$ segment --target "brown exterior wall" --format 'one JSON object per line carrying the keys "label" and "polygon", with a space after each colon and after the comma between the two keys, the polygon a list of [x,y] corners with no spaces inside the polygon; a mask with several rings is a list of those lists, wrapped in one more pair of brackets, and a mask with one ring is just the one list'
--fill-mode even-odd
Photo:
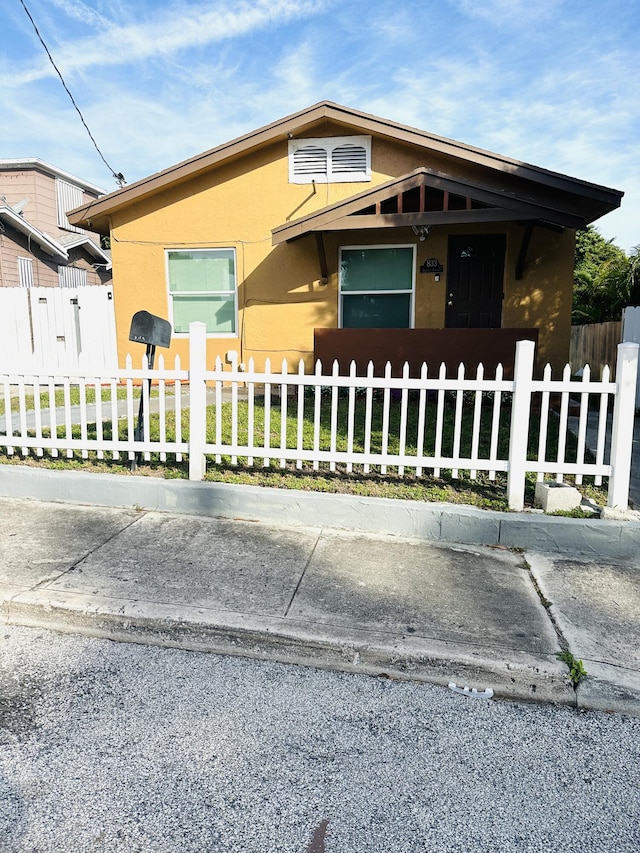
{"label": "brown exterior wall", "polygon": [[341,375],[348,375],[351,362],[355,362],[358,375],[366,375],[369,361],[374,364],[374,376],[383,376],[388,361],[392,367],[392,376],[401,377],[405,362],[409,364],[410,377],[419,377],[423,363],[428,364],[428,376],[437,376],[442,362],[446,365],[448,378],[456,378],[460,362],[464,364],[467,378],[474,377],[479,364],[483,364],[485,377],[494,378],[498,364],[502,364],[504,379],[513,379],[516,343],[520,340],[538,341],[538,329],[502,329],[316,329],[314,336],[314,359],[322,361],[324,374],[331,372],[334,360],[338,360]]}

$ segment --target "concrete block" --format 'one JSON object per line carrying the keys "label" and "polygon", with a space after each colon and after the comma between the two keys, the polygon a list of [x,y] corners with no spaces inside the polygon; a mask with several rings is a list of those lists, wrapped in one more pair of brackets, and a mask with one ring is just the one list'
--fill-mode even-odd
{"label": "concrete block", "polygon": [[582,499],[581,493],[575,488],[567,484],[552,482],[537,482],[535,492],[535,505],[540,507],[547,513],[551,513],[559,511],[570,511],[580,506]]}

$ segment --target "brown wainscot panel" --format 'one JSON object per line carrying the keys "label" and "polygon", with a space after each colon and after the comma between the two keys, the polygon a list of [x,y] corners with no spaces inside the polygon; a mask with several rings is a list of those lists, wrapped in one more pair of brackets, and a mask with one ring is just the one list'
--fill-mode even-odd
{"label": "brown wainscot panel", "polygon": [[356,361],[358,375],[365,375],[369,360],[374,363],[374,375],[383,376],[386,362],[392,363],[392,376],[401,376],[404,363],[409,362],[411,377],[418,377],[423,362],[427,363],[430,375],[437,373],[441,363],[447,364],[447,377],[455,377],[460,363],[464,364],[469,375],[470,370],[474,376],[480,362],[484,365],[485,375],[492,378],[499,363],[503,365],[505,379],[513,378],[516,341],[524,340],[538,341],[538,328],[448,329],[347,329],[315,328],[314,333],[314,360],[322,361],[324,373],[330,373],[334,360],[338,361],[341,375],[348,374],[351,361]]}

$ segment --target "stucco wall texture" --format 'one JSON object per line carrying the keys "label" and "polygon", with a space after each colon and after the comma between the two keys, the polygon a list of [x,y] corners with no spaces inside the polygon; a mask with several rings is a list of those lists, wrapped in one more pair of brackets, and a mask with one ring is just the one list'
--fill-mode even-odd
{"label": "stucco wall texture", "polygon": [[[507,241],[502,322],[505,327],[539,327],[538,366],[549,362],[558,370],[568,360],[573,264],[574,232],[556,233],[539,228],[533,231],[523,278],[515,281],[515,268],[524,228],[516,222],[470,225],[436,226],[423,243],[409,227],[326,233],[324,238],[329,277],[323,284],[315,239],[312,234],[290,243],[272,246],[271,229],[424,165],[460,177],[475,177],[472,164],[458,164],[456,173],[447,157],[403,144],[373,137],[371,183],[289,184],[287,141],[279,141],[155,194],[112,216],[112,246],[118,351],[122,365],[128,351],[137,359],[143,347],[128,341],[131,316],[142,309],[169,319],[166,249],[223,247],[235,249],[238,292],[238,325],[236,337],[207,337],[207,363],[213,365],[215,359],[235,350],[241,364],[252,358],[260,370],[268,357],[277,369],[284,358],[296,367],[301,357],[309,367],[313,362],[313,328],[319,326],[338,326],[338,259],[340,246],[399,244],[416,244],[415,324],[416,328],[443,328],[447,286],[447,243],[449,234],[505,233]],[[162,351],[171,366],[174,354],[180,354],[183,367],[188,365],[187,335],[173,335],[170,351]],[[429,257],[436,257],[446,266],[437,283],[433,274],[420,274],[419,266]],[[320,130],[314,129],[313,136],[345,135],[345,128],[328,123]]]}

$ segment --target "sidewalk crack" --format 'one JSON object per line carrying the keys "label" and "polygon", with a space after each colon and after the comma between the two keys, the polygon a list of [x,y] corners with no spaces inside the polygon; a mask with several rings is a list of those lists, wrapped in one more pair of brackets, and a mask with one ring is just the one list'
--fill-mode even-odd
{"label": "sidewalk crack", "polygon": [[284,618],[287,617],[294,600],[298,592],[304,577],[314,555],[322,533],[321,529],[317,537],[310,554],[307,560],[289,601],[284,613]]}
{"label": "sidewalk crack", "polygon": [[[146,511],[139,511],[136,516],[126,525],[113,533],[94,547],[85,553],[69,566],[54,577],[49,577],[38,582],[28,589],[27,592],[32,592],[45,588],[50,584],[55,582],[72,571],[88,558],[91,554],[95,553],[122,533],[138,522],[140,518],[146,515]],[[11,597],[10,601],[24,593],[20,592]]]}
{"label": "sidewalk crack", "polygon": [[569,651],[569,644],[554,616],[552,610],[553,603],[545,597],[528,561],[523,557],[523,566],[527,573],[536,594],[545,611],[558,639],[558,643],[562,651]]}

